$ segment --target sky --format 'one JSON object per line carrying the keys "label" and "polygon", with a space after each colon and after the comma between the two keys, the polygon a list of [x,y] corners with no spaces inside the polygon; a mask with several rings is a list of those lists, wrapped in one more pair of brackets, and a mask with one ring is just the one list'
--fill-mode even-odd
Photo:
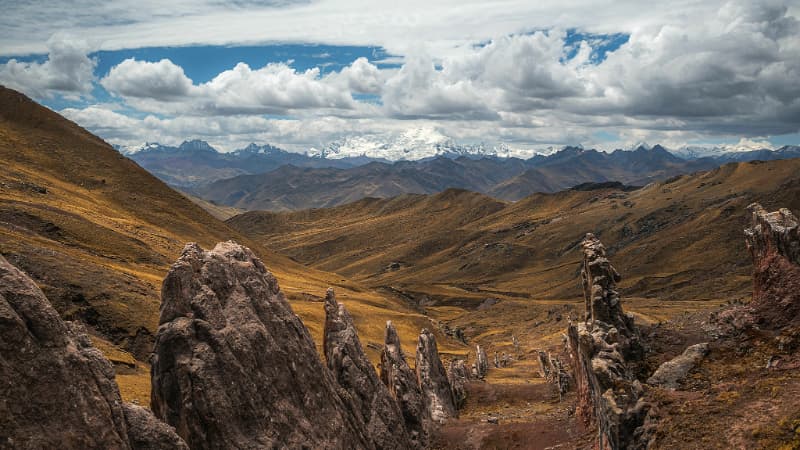
{"label": "sky", "polygon": [[268,143],[298,152],[350,136],[389,136],[415,129],[430,129],[463,143],[503,143],[515,148],[536,149],[574,144],[603,149],[626,148],[643,141],[675,148],[688,145],[758,147],[800,144],[800,0],[731,1],[519,0],[482,1],[230,0],[121,0],[31,1],[0,0],[0,83],[23,92],[111,142],[128,147],[151,141],[174,145],[188,139],[204,139],[223,151],[241,148],[251,142]]}

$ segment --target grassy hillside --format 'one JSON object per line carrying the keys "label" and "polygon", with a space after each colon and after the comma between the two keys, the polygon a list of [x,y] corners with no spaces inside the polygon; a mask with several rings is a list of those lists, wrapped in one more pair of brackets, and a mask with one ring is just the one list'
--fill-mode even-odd
{"label": "grassy hillside", "polygon": [[[320,343],[324,313],[321,300],[328,285],[335,287],[339,298],[351,309],[363,340],[373,358],[378,356],[374,345],[383,341],[383,324],[390,319],[397,323],[405,346],[411,349],[422,326],[430,326],[429,320],[393,296],[386,296],[340,276],[304,267],[251,241],[151,175],[98,138],[69,121],[16,92],[0,87],[0,224],[0,254],[29,274],[39,285],[64,318],[83,321],[109,356],[120,364],[119,380],[125,396],[147,402],[150,377],[143,363],[151,349],[159,313],[161,281],[187,241],[195,241],[206,247],[231,238],[252,247],[276,276],[294,308]],[[441,339],[445,351],[462,351],[462,345]],[[140,362],[131,360],[131,352]]]}
{"label": "grassy hillside", "polygon": [[633,191],[611,189],[569,190],[554,194],[536,194],[515,203],[504,203],[479,194],[453,190],[430,196],[408,195],[385,200],[369,199],[336,208],[285,213],[249,212],[228,220],[229,225],[311,267],[336,272],[377,288],[393,287],[418,299],[475,302],[490,296],[538,299],[578,299],[581,295],[578,280],[578,243],[587,231],[597,234],[609,248],[613,259],[624,278],[622,285],[625,296],[666,300],[707,300],[722,301],[749,296],[750,264],[742,238],[747,204],[759,200],[767,209],[781,207],[800,209],[800,159],[782,161],[729,164],[711,171],[682,176]]}

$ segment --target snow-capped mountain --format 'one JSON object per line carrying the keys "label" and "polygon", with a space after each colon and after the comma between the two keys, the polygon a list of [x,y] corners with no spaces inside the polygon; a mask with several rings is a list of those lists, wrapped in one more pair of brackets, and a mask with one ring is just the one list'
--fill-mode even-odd
{"label": "snow-capped mountain", "polygon": [[769,142],[757,141],[746,139],[741,139],[738,143],[734,144],[709,145],[707,146],[698,145],[692,146],[685,146],[670,150],[670,152],[684,159],[693,159],[705,157],[720,157],[729,153],[739,153],[766,150],[776,150]]}
{"label": "snow-capped mountain", "polygon": [[365,157],[393,161],[405,160],[410,161],[427,159],[440,156],[454,157],[463,156],[473,156],[516,157],[524,159],[533,156],[536,152],[532,150],[522,149],[514,149],[503,143],[499,143],[492,145],[484,143],[472,144],[463,144],[459,143],[431,127],[423,127],[406,130],[400,133],[379,135],[359,135],[349,136],[331,143],[319,149],[313,148],[306,152],[308,156],[317,158],[334,159]]}

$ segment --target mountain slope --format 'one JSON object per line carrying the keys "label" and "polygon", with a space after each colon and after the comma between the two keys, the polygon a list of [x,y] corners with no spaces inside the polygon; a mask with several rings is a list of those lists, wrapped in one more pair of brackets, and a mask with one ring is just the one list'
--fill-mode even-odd
{"label": "mountain slope", "polygon": [[477,160],[464,157],[453,159],[443,157],[425,161],[403,161],[392,164],[375,162],[349,169],[306,169],[288,166],[266,174],[241,176],[193,188],[192,192],[200,197],[217,203],[245,209],[290,210],[335,206],[367,197],[385,198],[408,193],[436,193],[452,187],[484,192],[501,181],[524,171],[526,166],[523,160],[489,158]]}
{"label": "mountain slope", "polygon": [[627,184],[643,186],[653,181],[666,179],[674,175],[709,169],[717,166],[722,163],[708,158],[692,160],[683,160],[673,155],[661,146],[657,145],[651,148],[640,147],[630,151],[617,150],[609,154],[592,150],[568,148],[546,158],[542,158],[532,161],[534,167],[519,175],[495,186],[487,193],[495,197],[510,200],[518,200],[535,192],[556,192],[582,183],[593,182],[617,181]]}
{"label": "mountain slope", "polygon": [[464,189],[487,194],[503,200],[517,200],[535,192],[554,192],[587,182],[619,181],[628,184],[643,185],[655,180],[718,166],[720,162],[707,158],[689,161],[678,158],[659,146],[651,148],[641,147],[633,151],[616,151],[610,154],[593,150],[569,147],[548,156],[539,155],[528,160],[512,158],[454,158],[442,157],[421,161],[402,161],[392,164],[372,163],[350,169],[302,169],[295,167],[285,167],[266,174],[236,177],[193,188],[192,192],[198,196],[217,203],[249,210],[293,210],[334,206],[366,197],[386,198],[407,193],[432,194],[451,188]]}
{"label": "mountain slope", "polygon": [[245,148],[228,153],[221,153],[202,140],[185,141],[177,147],[166,146],[158,144],[147,144],[141,148],[126,154],[132,159],[165,182],[175,186],[186,187],[247,174],[255,174],[268,172],[287,164],[303,167],[312,167],[316,168],[331,167],[344,168],[356,166],[371,161],[360,158],[327,159],[313,158],[302,154],[289,152],[273,146],[251,144]]}
{"label": "mountain slope", "polygon": [[732,245],[729,240],[740,235],[748,204],[756,200],[773,209],[779,207],[800,208],[800,158],[778,162],[729,164],[711,171],[681,176],[634,191],[616,189],[605,185],[549,194],[536,194],[514,203],[503,203],[479,194],[453,190],[430,196],[408,195],[386,200],[371,199],[324,210],[288,212],[249,212],[228,220],[229,225],[305,264],[346,275],[374,287],[390,287],[430,299],[438,298],[449,302],[459,298],[479,301],[490,295],[537,299],[577,299],[581,295],[575,272],[578,243],[586,232],[593,232],[604,240],[624,278],[621,285],[625,296],[679,300],[724,300],[748,296],[750,269],[744,245]]}
{"label": "mountain slope", "polygon": [[[119,350],[131,352],[143,362],[149,355],[158,320],[161,281],[187,242],[194,241],[211,248],[217,242],[233,239],[253,248],[279,280],[282,289],[319,343],[324,321],[321,299],[327,287],[333,286],[352,312],[364,342],[383,342],[382,320],[392,319],[398,324],[404,344],[410,345],[422,326],[429,326],[429,320],[396,298],[379,294],[339,276],[304,267],[283,256],[273,253],[224,224],[120,154],[107,144],[71,122],[14,91],[0,88],[0,216],[0,253],[37,282],[63,317],[83,321],[98,340],[98,346],[115,360],[138,366],[136,380],[140,398],[147,398],[149,375],[143,365]],[[441,344],[452,351],[460,347],[443,339]],[[377,358],[377,350],[369,349],[370,357]]]}

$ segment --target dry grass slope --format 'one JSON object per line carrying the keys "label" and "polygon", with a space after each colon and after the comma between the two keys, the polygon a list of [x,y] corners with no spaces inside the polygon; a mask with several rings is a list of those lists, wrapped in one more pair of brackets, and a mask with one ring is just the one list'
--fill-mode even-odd
{"label": "dry grass slope", "polygon": [[[73,123],[16,92],[0,87],[0,234],[0,253],[27,273],[37,282],[64,318],[85,322],[104,352],[117,362],[120,386],[126,397],[149,405],[149,375],[145,361],[158,323],[161,281],[187,241],[195,241],[208,248],[220,241],[233,239],[252,247],[276,276],[295,309],[320,344],[324,312],[321,300],[328,285],[336,288],[338,296],[351,310],[370,354],[377,361],[376,343],[382,343],[384,320],[394,320],[406,347],[411,350],[421,327],[431,325],[428,319],[396,298],[386,296],[339,275],[308,268],[275,253],[235,231],[113,149],[109,145]],[[461,351],[461,345],[443,340],[444,350]],[[128,365],[128,357],[139,359]]]}

